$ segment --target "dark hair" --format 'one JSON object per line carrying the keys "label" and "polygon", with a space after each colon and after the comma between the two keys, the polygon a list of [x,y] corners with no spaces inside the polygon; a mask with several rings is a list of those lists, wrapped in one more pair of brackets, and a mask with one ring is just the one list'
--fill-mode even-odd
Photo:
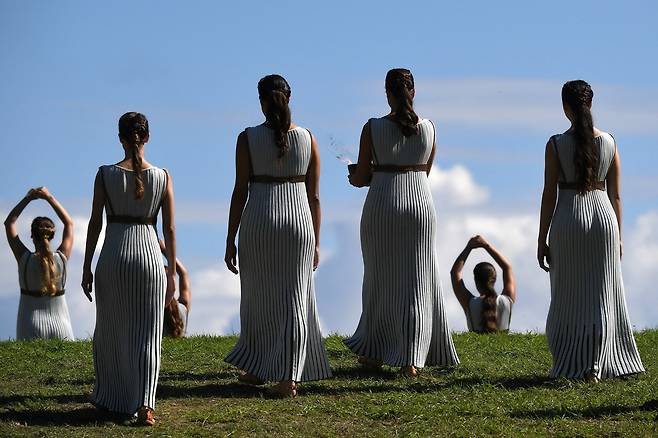
{"label": "dark hair", "polygon": [[143,114],[135,112],[127,112],[120,117],[118,125],[120,137],[128,144],[131,149],[133,171],[135,178],[135,199],[142,199],[144,195],[144,185],[142,171],[142,159],[139,150],[144,144],[148,138],[149,134],[149,127],[147,118]]}
{"label": "dark hair", "polygon": [[267,103],[266,120],[275,133],[275,143],[280,148],[279,157],[285,155],[289,148],[287,134],[290,128],[291,122],[291,112],[288,104],[291,93],[290,87],[287,81],[281,76],[276,74],[272,74],[266,76],[259,80],[258,87],[259,99]]}
{"label": "dark hair", "polygon": [[595,147],[595,142],[593,130],[594,128],[592,116],[590,108],[592,103],[593,96],[593,92],[590,85],[586,82],[582,80],[573,80],[565,83],[562,88],[562,101],[566,103],[573,113],[575,120],[573,121],[574,133],[576,140],[576,145],[574,153],[574,162],[576,171],[577,187],[580,192],[592,190],[597,180],[598,160],[598,154]]}
{"label": "dark hair", "polygon": [[50,242],[53,238],[55,234],[55,226],[53,221],[47,217],[37,217],[32,221],[31,228],[31,235],[35,245],[35,253],[40,260],[42,271],[42,278],[41,293],[49,295],[54,295],[57,290],[57,282],[58,278],[55,271],[55,264],[52,252],[50,248]]}
{"label": "dark hair", "polygon": [[179,338],[183,336],[184,332],[184,322],[180,314],[178,306],[178,302],[176,299],[172,299],[169,304],[170,305],[165,306],[164,313],[163,323],[167,333],[174,338]]}
{"label": "dark hair", "polygon": [[406,137],[418,134],[418,125],[419,118],[413,109],[412,96],[412,92],[414,89],[414,81],[413,76],[408,69],[396,68],[388,71],[386,76],[385,83],[386,90],[394,96],[397,106],[394,110],[394,114],[393,118],[402,132]]}
{"label": "dark hair", "polygon": [[485,297],[482,301],[483,305],[482,310],[482,331],[488,333],[493,333],[497,331],[497,324],[496,303],[497,295],[494,288],[496,277],[496,271],[493,265],[487,262],[481,262],[476,265],[473,272],[476,285],[485,292]]}

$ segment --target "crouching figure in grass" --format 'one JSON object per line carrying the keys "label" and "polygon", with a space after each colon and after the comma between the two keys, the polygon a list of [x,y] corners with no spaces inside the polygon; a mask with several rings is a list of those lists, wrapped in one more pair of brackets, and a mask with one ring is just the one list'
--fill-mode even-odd
{"label": "crouching figure in grass", "polygon": [[[480,333],[492,333],[509,330],[513,305],[516,299],[516,289],[515,280],[511,264],[501,253],[482,236],[478,235],[471,238],[464,249],[456,259],[451,270],[452,287],[455,295],[463,309],[466,316],[468,329]],[[502,269],[503,277],[503,289],[499,296],[494,288],[497,277],[496,269],[491,263],[485,262],[478,263],[473,270],[475,285],[478,292],[477,296],[473,295],[466,287],[462,275],[463,268],[472,250],[478,248],[484,249]]]}
{"label": "crouching figure in grass", "polygon": [[[65,290],[67,262],[73,245],[73,223],[71,217],[55,197],[51,195],[46,187],[42,187],[29,190],[27,194],[12,210],[4,222],[9,245],[18,263],[19,279],[21,294],[17,318],[16,339],[20,340],[57,338],[61,339],[74,340],[68,307],[64,294]],[[28,204],[35,199],[43,199],[52,207],[64,225],[61,245],[53,252],[50,247],[56,231],[54,222],[49,217],[36,217],[31,223],[31,237],[35,248],[34,252],[29,251],[19,238],[16,223],[18,218]]]}

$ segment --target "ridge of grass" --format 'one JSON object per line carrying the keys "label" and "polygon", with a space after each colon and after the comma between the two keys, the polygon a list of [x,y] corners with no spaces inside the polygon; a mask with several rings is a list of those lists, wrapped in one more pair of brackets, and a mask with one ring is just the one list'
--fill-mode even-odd
{"label": "ridge of grass", "polygon": [[657,436],[658,382],[655,367],[658,360],[658,330],[636,332],[636,338],[647,373],[633,377],[609,380],[595,385],[577,381],[548,379],[550,357],[544,336],[536,334],[484,335],[463,332],[453,336],[462,363],[454,368],[424,368],[417,379],[404,378],[393,368],[385,367],[376,373],[366,371],[356,364],[355,356],[343,345],[342,337],[333,334],[325,340],[335,378],[299,384],[299,396],[292,401],[266,398],[265,389],[237,384],[237,370],[222,360],[238,338],[202,336],[176,340],[164,339],[154,428],[135,428],[127,419],[100,414],[85,400],[94,382],[90,341],[68,342],[56,341],[0,342],[0,436],[212,436],[601,436]]}

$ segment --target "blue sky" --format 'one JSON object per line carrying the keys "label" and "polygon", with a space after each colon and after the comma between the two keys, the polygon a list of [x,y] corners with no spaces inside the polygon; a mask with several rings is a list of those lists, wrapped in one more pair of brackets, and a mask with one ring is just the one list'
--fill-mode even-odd
{"label": "blue sky", "polygon": [[[235,139],[241,129],[262,122],[255,86],[260,76],[279,72],[291,82],[293,119],[316,134],[322,152],[323,261],[316,275],[319,311],[325,331],[349,332],[355,328],[359,313],[361,273],[358,222],[365,191],[347,186],[344,166],[332,157],[331,140],[354,154],[363,122],[387,112],[382,80],[390,67],[409,67],[416,77],[418,113],[437,123],[439,146],[433,184],[439,220],[438,250],[451,326],[461,331],[466,325],[449,287],[448,270],[465,239],[474,232],[486,233],[515,261],[520,281],[520,299],[511,326],[516,330],[543,330],[549,294],[547,278],[535,267],[534,251],[545,142],[550,135],[569,127],[561,112],[560,87],[566,79],[587,79],[595,90],[594,114],[598,127],[616,134],[623,163],[625,270],[629,311],[638,328],[656,326],[658,306],[644,306],[653,284],[648,275],[658,261],[658,243],[652,231],[658,224],[658,177],[653,160],[658,123],[658,63],[655,59],[657,3],[651,1],[633,2],[418,2],[411,5],[395,2],[154,2],[19,2],[0,0],[0,145],[4,163],[0,178],[0,213],[4,216],[29,187],[46,184],[78,220],[76,248],[71,263],[68,291],[76,335],[86,337],[93,329],[93,307],[83,303],[78,285],[85,225],[96,167],[121,160],[122,152],[116,136],[116,121],[124,111],[137,110],[149,116],[152,134],[146,155],[152,163],[170,169],[175,181],[180,256],[192,272],[196,306],[191,311],[191,332],[236,332],[239,285],[222,267],[228,202],[232,188]],[[13,336],[18,297],[16,269],[4,240],[0,245],[0,339]],[[48,211],[38,203],[26,210],[25,219]]]}

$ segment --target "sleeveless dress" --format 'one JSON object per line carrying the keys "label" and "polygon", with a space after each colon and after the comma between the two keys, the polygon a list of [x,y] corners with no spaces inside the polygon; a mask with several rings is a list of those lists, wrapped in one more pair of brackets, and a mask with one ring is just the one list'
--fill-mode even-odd
{"label": "sleeveless dress", "polygon": [[[644,371],[633,335],[625,300],[620,257],[620,236],[617,219],[607,194],[604,190],[594,190],[581,194],[574,190],[560,189],[556,208],[553,215],[549,236],[551,300],[546,326],[547,339],[553,359],[550,377],[582,378],[591,371],[600,379],[636,373]],[[552,137],[551,142],[557,155],[561,170],[560,182],[576,182],[576,171],[573,158],[576,145],[574,137],[570,132]],[[599,157],[598,180],[604,182],[616,152],[616,144],[611,135],[604,133],[595,139]]]}
{"label": "sleeveless dress", "polygon": [[[356,354],[396,367],[409,366],[422,367],[426,365],[453,366],[459,362],[450,333],[444,307],[435,245],[436,229],[436,215],[426,172],[409,171],[405,172],[374,172],[361,217],[361,244],[364,263],[364,275],[362,293],[362,316],[353,336],[345,340],[346,345]],[[418,121],[419,134],[405,138],[394,121],[384,118],[369,121],[374,150],[373,157],[376,165],[402,165],[427,164],[435,137],[434,125],[428,119]]]}
{"label": "sleeveless dress", "polygon": [[[159,373],[166,278],[163,259],[160,250],[155,226],[138,223],[107,222],[104,242],[95,271],[96,323],[93,340],[93,352],[96,381],[91,398],[94,403],[115,412],[131,414],[143,406],[155,409],[155,396]],[[166,191],[168,177],[165,170],[153,167],[143,170],[143,178],[145,191],[142,199],[136,200],[134,194],[134,172],[114,165],[99,168],[106,191],[106,202],[105,209],[108,215],[118,215],[144,218],[156,217]]]}
{"label": "sleeveless dress", "polygon": [[[250,182],[249,197],[241,219],[239,235],[239,260],[241,291],[240,316],[240,335],[237,343],[225,359],[229,363],[266,381],[280,381],[285,380],[304,381],[324,379],[331,376],[327,355],[322,339],[316,307],[313,274],[313,262],[315,242],[311,213],[304,182],[280,182],[272,183]],[[311,138],[308,130],[298,127],[288,132],[289,151],[279,159],[273,130],[263,125],[246,129],[253,174],[282,177],[306,174],[311,156]]]}
{"label": "sleeveless dress", "polygon": [[[19,283],[22,291],[31,291],[30,294],[21,292],[17,318],[16,333],[16,340],[45,339],[57,338],[59,339],[74,340],[70,317],[65,295],[51,296],[47,295],[37,296],[35,292],[40,290],[42,283],[42,271],[40,259],[33,252],[25,251],[18,264],[19,272]],[[56,286],[58,291],[64,291],[66,280],[66,268],[67,260],[63,253],[56,251],[53,255],[57,279]]]}
{"label": "sleeveless dress", "polygon": [[[509,331],[513,302],[508,296],[500,294],[496,299],[496,323],[498,331]],[[482,307],[483,309],[482,299],[478,296],[470,299],[469,304],[469,310],[466,315],[468,331],[483,332],[482,321]]]}

